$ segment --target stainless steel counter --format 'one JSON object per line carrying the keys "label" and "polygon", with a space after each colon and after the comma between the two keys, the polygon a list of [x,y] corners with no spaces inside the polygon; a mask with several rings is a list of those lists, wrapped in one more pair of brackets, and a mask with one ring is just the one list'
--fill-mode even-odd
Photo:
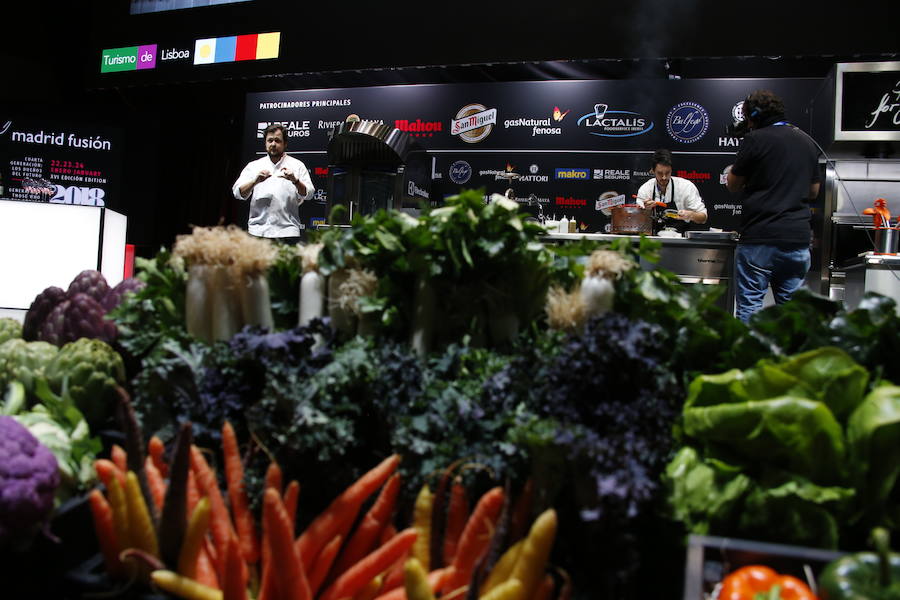
{"label": "stainless steel counter", "polygon": [[[848,262],[842,267],[845,274],[845,285],[844,298],[845,306],[849,311],[857,308],[864,294],[871,291],[896,299],[900,299],[900,256],[887,254],[883,255],[868,252]],[[900,315],[900,303],[896,308]]]}
{"label": "stainless steel counter", "polygon": [[[702,283],[724,285],[725,291],[718,304],[727,312],[733,314],[735,290],[734,279],[734,253],[736,242],[732,239],[675,238],[655,236],[647,236],[662,243],[660,262],[656,265],[642,261],[642,268],[649,269],[660,267],[675,273],[684,284]],[[558,244],[581,240],[608,241],[625,238],[630,239],[635,244],[639,243],[641,236],[631,235],[564,233],[551,233],[542,238],[547,243]]]}

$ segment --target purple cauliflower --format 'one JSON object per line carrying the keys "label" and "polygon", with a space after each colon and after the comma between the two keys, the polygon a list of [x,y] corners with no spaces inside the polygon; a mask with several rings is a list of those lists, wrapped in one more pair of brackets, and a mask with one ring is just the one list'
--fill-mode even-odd
{"label": "purple cauliflower", "polygon": [[88,295],[99,303],[102,303],[104,299],[109,292],[110,288],[104,276],[100,271],[87,269],[80,272],[71,282],[66,293],[67,297],[71,299],[78,293],[83,293]]}
{"label": "purple cauliflower", "polygon": [[66,299],[66,292],[58,287],[52,286],[47,288],[36,296],[25,316],[23,326],[22,337],[27,341],[38,341],[41,327],[47,317],[55,307]]}
{"label": "purple cauliflower", "polygon": [[120,304],[125,294],[138,292],[146,286],[144,282],[136,278],[132,277],[123,280],[114,287],[110,289],[101,303],[105,310],[109,312]]}
{"label": "purple cauliflower", "polygon": [[36,439],[25,427],[9,416],[0,416],[0,548],[12,542],[21,541],[48,516],[53,506],[55,492],[60,480],[59,470],[56,459],[50,450]]}
{"label": "purple cauliflower", "polygon": [[98,339],[111,344],[117,336],[117,330],[115,324],[105,319],[105,311],[101,304],[86,293],[76,293],[75,295],[57,305],[47,317],[40,328],[39,339],[60,346],[83,337]]}

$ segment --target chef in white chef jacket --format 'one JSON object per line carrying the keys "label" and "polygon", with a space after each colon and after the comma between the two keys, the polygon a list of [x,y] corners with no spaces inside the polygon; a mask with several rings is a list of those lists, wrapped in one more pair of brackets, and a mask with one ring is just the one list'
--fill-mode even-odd
{"label": "chef in white chef jacket", "polygon": [[642,184],[636,195],[636,202],[642,206],[651,206],[653,202],[663,202],[667,208],[678,211],[678,218],[688,223],[701,224],[705,223],[708,217],[705,205],[694,183],[687,179],[672,175],[672,153],[666,149],[655,150],[652,160],[652,172],[654,177]]}

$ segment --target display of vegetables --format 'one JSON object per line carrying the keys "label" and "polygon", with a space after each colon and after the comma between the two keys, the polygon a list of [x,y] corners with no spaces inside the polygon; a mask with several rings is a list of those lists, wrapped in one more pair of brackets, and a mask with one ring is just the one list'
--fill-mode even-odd
{"label": "display of vegetables", "polygon": [[874,552],[861,552],[847,555],[827,564],[818,579],[821,600],[868,600],[891,599],[900,597],[900,554],[891,552],[888,531],[883,528],[875,528],[871,533],[870,542],[874,548]]}
{"label": "display of vegetables", "polygon": [[766,565],[747,565],[729,573],[724,579],[718,594],[718,600],[756,600],[760,598],[788,600],[816,600],[816,596],[805,582],[791,575],[779,573]]}
{"label": "display of vegetables", "polygon": [[2,344],[8,340],[22,337],[22,324],[18,321],[11,318],[0,318],[0,344]]}

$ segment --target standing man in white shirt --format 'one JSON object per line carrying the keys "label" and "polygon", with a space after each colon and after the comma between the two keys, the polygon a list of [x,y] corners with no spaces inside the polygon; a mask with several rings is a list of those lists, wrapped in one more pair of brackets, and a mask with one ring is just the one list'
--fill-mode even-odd
{"label": "standing man in white shirt", "polygon": [[661,202],[673,209],[678,211],[678,216],[681,220],[691,223],[702,224],[706,222],[708,217],[707,211],[695,184],[688,179],[672,176],[672,153],[666,149],[659,149],[654,152],[652,163],[652,171],[655,176],[642,184],[637,193],[637,201],[642,207],[646,203]]}
{"label": "standing man in white shirt", "polygon": [[302,228],[299,217],[299,205],[313,197],[315,190],[307,168],[301,161],[286,154],[286,134],[283,126],[274,124],[267,127],[264,132],[265,147],[267,155],[247,164],[234,184],[232,190],[234,197],[239,200],[250,200],[248,227],[249,233],[258,237],[275,238],[282,242],[294,243],[299,242]]}

